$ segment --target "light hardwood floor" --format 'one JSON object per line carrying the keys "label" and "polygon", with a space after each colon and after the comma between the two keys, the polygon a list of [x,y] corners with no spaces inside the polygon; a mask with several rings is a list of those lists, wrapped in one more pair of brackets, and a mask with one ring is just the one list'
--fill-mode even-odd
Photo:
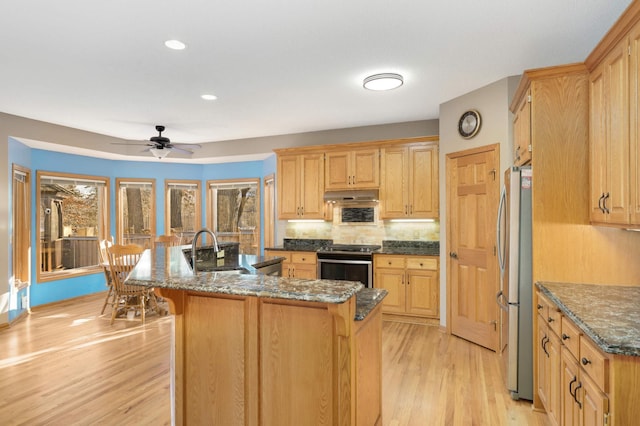
{"label": "light hardwood floor", "polygon": [[[81,298],[38,309],[9,328],[0,330],[0,424],[5,425],[170,425],[170,407],[169,372],[172,317],[149,316],[144,326],[138,321],[117,320],[113,326],[109,325],[110,315],[99,316],[103,298],[101,294]],[[492,352],[441,332],[437,327],[384,321],[383,329],[383,424],[391,426],[458,425],[547,425],[546,415],[532,411],[530,402],[511,400],[502,383],[499,357]]]}

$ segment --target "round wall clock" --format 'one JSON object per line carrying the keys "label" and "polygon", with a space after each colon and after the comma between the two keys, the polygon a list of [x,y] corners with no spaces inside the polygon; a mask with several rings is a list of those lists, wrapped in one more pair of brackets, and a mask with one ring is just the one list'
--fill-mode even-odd
{"label": "round wall clock", "polygon": [[481,126],[481,117],[478,111],[474,110],[468,110],[462,114],[459,121],[458,128],[459,134],[464,138],[468,139],[474,137],[478,132]]}

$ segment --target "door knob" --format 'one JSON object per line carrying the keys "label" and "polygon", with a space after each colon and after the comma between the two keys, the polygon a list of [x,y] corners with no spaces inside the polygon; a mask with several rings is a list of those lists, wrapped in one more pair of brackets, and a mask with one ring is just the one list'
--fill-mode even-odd
{"label": "door knob", "polygon": [[451,258],[457,259],[458,257],[457,253],[455,252],[450,252],[450,254],[449,254]]}

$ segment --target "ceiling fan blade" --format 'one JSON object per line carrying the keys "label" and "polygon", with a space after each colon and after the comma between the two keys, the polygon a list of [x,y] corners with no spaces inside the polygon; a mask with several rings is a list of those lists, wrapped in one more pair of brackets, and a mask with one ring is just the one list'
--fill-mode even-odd
{"label": "ceiling fan blade", "polygon": [[169,147],[164,149],[168,149],[176,151],[183,152],[181,153],[193,154],[193,152],[189,150],[184,149],[180,147],[174,146],[176,145],[172,145]]}
{"label": "ceiling fan blade", "polygon": [[133,146],[139,146],[148,145],[150,144],[142,142],[136,143],[137,142],[133,142],[131,143],[109,143],[112,145],[116,145]]}
{"label": "ceiling fan blade", "polygon": [[181,144],[171,144],[171,147],[174,148],[179,147],[177,148],[185,149],[189,149],[189,150],[193,149],[197,149],[201,148],[201,145],[195,144],[185,144],[179,143]]}

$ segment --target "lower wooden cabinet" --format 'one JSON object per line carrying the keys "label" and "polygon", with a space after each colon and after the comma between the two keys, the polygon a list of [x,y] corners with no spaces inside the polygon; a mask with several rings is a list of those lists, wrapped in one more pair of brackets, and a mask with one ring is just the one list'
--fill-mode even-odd
{"label": "lower wooden cabinet", "polygon": [[382,302],[383,313],[405,315],[430,318],[439,318],[439,281],[438,258],[427,256],[383,255],[375,254],[374,259],[374,286],[388,291],[388,295]]}
{"label": "lower wooden cabinet", "polygon": [[[547,412],[550,423],[554,425],[571,426],[605,426],[637,424],[633,410],[638,411],[638,402],[633,399],[635,384],[640,376],[640,358],[605,354],[568,318],[560,314],[559,309],[543,295],[538,292],[537,362],[536,387],[539,398]],[[557,332],[550,327],[559,319]]]}
{"label": "lower wooden cabinet", "polygon": [[285,259],[282,263],[282,276],[290,278],[316,279],[317,275],[317,257],[315,252],[291,251],[265,250],[265,256],[274,256],[285,257]]}

